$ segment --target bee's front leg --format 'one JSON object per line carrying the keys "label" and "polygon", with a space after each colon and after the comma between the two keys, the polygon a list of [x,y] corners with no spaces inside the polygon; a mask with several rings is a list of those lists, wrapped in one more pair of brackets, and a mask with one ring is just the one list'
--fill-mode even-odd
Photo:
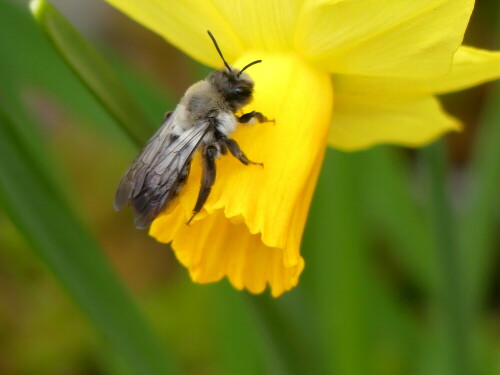
{"label": "bee's front leg", "polygon": [[257,122],[261,123],[266,122],[273,122],[276,120],[271,120],[269,119],[260,112],[252,111],[253,112],[246,113],[240,116],[236,116],[237,119],[239,123],[241,123],[251,125]]}

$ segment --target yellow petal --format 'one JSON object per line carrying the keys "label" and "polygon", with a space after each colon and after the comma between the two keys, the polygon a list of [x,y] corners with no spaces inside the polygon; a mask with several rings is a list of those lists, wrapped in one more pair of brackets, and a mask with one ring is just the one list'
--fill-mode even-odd
{"label": "yellow petal", "polygon": [[237,289],[245,288],[256,293],[261,292],[267,283],[271,285],[272,293],[276,296],[296,285],[303,263],[299,251],[302,234],[324,152],[333,102],[331,82],[329,75],[316,72],[292,55],[274,55],[262,53],[252,53],[242,57],[234,65],[241,66],[260,57],[264,62],[248,69],[255,82],[255,101],[246,109],[260,111],[277,122],[238,127],[233,137],[251,160],[264,163],[264,167],[253,165],[245,166],[230,155],[223,156],[217,162],[217,179],[205,207],[189,226],[184,225],[191,214],[199,190],[201,175],[199,159],[195,157],[188,180],[179,197],[178,205],[174,211],[160,216],[153,223],[150,234],[164,242],[173,241],[173,248],[181,262],[188,268],[193,280],[200,282],[213,282],[226,275]]}
{"label": "yellow petal", "polygon": [[474,5],[474,0],[349,0],[339,1],[315,0],[305,11],[297,27],[297,48],[306,58],[333,73],[401,77],[426,77],[439,75],[445,73],[450,69],[453,55],[462,42],[464,32]]}
{"label": "yellow petal", "polygon": [[214,35],[227,60],[232,61],[242,53],[243,46],[239,37],[216,6],[211,1],[179,0],[172,2],[161,0],[105,0],[136,21],[161,36],[173,45],[195,59],[207,65],[214,67],[222,66],[221,60],[207,34],[207,30],[211,31]]}
{"label": "yellow petal", "polygon": [[462,46],[455,54],[451,71],[441,76],[430,79],[416,79],[385,77],[376,77],[336,75],[334,79],[334,86],[337,92],[345,92],[353,94],[406,93],[418,94],[440,94],[460,90],[500,78],[500,52],[496,52],[483,50]]}
{"label": "yellow petal", "polygon": [[274,51],[281,50],[292,50],[294,39],[296,22],[302,5],[302,1],[278,0],[233,1],[219,0],[208,1],[194,0],[179,0],[174,3],[161,0],[145,0],[141,1],[125,0],[106,0],[111,4],[122,11],[141,24],[163,37],[169,42],[192,57],[210,66],[219,67],[222,63],[206,33],[207,30],[211,30],[228,61],[234,61],[236,56],[240,56],[243,50],[254,49]]}
{"label": "yellow petal", "polygon": [[255,49],[272,51],[283,50],[291,51],[293,46],[297,19],[302,6],[303,1],[299,0],[275,0],[271,1],[267,0],[240,1],[212,0],[213,3],[237,35],[239,35],[244,45],[248,49]]}
{"label": "yellow petal", "polygon": [[440,94],[465,89],[482,83],[500,78],[500,52],[495,52],[477,49],[463,46],[457,52],[454,57],[453,64],[451,72],[439,79],[433,80],[428,80],[422,86],[422,91],[430,92]]}
{"label": "yellow petal", "polygon": [[329,144],[334,147],[346,150],[357,150],[370,147],[377,144],[392,143],[408,146],[419,146],[430,142],[447,131],[461,129],[458,121],[446,114],[441,108],[438,101],[431,96],[423,97],[412,97],[397,95],[361,95],[336,93],[336,99],[332,125],[329,136]]}

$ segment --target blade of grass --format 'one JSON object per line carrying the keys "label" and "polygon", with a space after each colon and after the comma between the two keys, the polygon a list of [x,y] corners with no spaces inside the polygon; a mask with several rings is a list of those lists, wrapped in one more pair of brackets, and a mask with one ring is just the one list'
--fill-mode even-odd
{"label": "blade of grass", "polygon": [[0,110],[0,191],[0,203],[16,226],[25,237],[35,252],[53,271],[81,307],[86,312],[117,354],[138,374],[168,374],[175,373],[161,344],[138,310],[109,266],[98,246],[74,216],[63,199],[54,192],[42,171],[33,167],[33,160],[17,131],[18,127]]}
{"label": "blade of grass", "polygon": [[[118,146],[130,148],[129,140],[110,114],[104,110],[101,104],[61,58],[40,29],[29,10],[19,2],[0,2],[0,50],[6,51],[0,60],[0,85],[2,92],[2,102],[8,99],[31,103],[46,100],[57,107],[63,109],[66,114],[79,119],[78,124],[86,130],[109,138],[123,144]],[[174,102],[172,96],[165,87],[138,71],[114,52],[112,46],[106,46],[106,49],[99,49],[120,80],[129,90],[134,99],[150,118],[159,123],[166,109],[173,108]],[[3,107],[11,109],[19,117],[23,112],[22,108],[13,110],[10,103]],[[23,118],[19,123],[24,126],[28,122]],[[33,132],[33,126],[29,126],[27,133]]]}
{"label": "blade of grass", "polygon": [[31,10],[37,22],[55,48],[70,67],[81,80],[110,113],[138,146],[142,146],[155,130],[149,119],[136,104],[110,68],[98,53],[86,42],[66,19],[52,6],[44,0],[32,0],[31,5]]}
{"label": "blade of grass", "polygon": [[[419,234],[420,226],[413,232],[411,228],[404,228],[404,224],[412,223],[423,224],[417,208],[406,191],[405,176],[391,153],[379,150],[351,154],[328,151],[311,209],[303,247],[307,264],[301,283],[311,300],[307,305],[311,322],[316,322],[316,330],[322,338],[322,354],[329,359],[329,373],[354,374],[365,374],[410,373],[415,370],[421,344],[420,326],[412,319],[412,310],[404,308],[402,297],[373,264],[375,255],[369,247],[367,225],[373,226],[373,218],[383,218],[383,229],[390,235],[394,229],[384,227],[394,225],[404,231],[396,239],[388,238],[389,243],[419,250],[419,241],[413,245],[403,244]],[[404,258],[405,251],[395,254],[401,262],[405,264],[417,283],[433,282],[424,276],[425,260],[419,259],[421,270],[417,269],[411,261]],[[368,204],[369,199],[380,200]],[[388,209],[392,212],[374,212]],[[394,195],[394,201],[389,200]]]}
{"label": "blade of grass", "polygon": [[423,346],[422,337],[422,329],[417,320],[417,315],[411,308],[404,304],[404,299],[394,289],[394,285],[380,280],[377,274],[372,274],[370,280],[372,293],[369,319],[373,327],[373,334],[376,339],[372,355],[374,359],[372,374],[414,374],[418,357]]}
{"label": "blade of grass", "polygon": [[[478,124],[478,134],[472,149],[471,160],[465,174],[467,190],[464,199],[465,203],[457,222],[459,251],[467,267],[464,268],[465,289],[463,298],[470,304],[470,311],[473,318],[485,316],[481,312],[495,276],[500,240],[498,233],[498,205],[500,201],[499,189],[500,181],[500,84],[497,82],[488,96]],[[483,323],[480,332],[476,332],[475,351],[477,363],[481,366],[480,370],[482,374],[495,373],[494,369],[498,353],[494,339],[491,335],[491,325]],[[497,46],[500,41],[500,24],[497,20],[496,29]],[[500,6],[490,12],[500,17]]]}
{"label": "blade of grass", "polygon": [[408,274],[413,284],[427,294],[436,292],[437,269],[432,266],[432,243],[423,211],[412,195],[411,177],[408,171],[412,169],[410,165],[404,158],[401,151],[391,147],[385,146],[354,154],[361,186],[367,186],[362,191],[363,202],[370,220],[370,227],[375,238],[380,237],[387,245],[387,249],[401,268],[404,273]]}
{"label": "blade of grass", "polygon": [[[2,100],[9,99],[26,102],[26,98],[30,99],[35,95],[42,94],[44,99],[57,99],[65,110],[76,113],[88,122],[90,126],[97,126],[100,131],[105,133],[111,131],[116,127],[113,120],[104,112],[96,101],[55,52],[41,32],[29,11],[19,3],[5,1],[0,3],[0,49],[5,52],[0,60],[0,80],[2,92],[5,96]],[[13,109],[10,102],[5,106],[19,117],[23,112],[19,108]],[[33,132],[33,126],[29,126],[28,133]],[[24,118],[19,125],[26,125]]]}
{"label": "blade of grass", "polygon": [[469,306],[464,295],[463,265],[456,243],[454,224],[454,218],[449,204],[446,186],[446,167],[444,144],[440,141],[429,146],[422,151],[427,166],[428,208],[432,234],[434,238],[436,263],[440,270],[438,282],[438,307],[443,320],[444,350],[447,355],[447,363],[449,373],[456,375],[462,374],[466,375],[475,373],[473,367],[472,340]]}
{"label": "blade of grass", "polygon": [[370,309],[372,291],[367,273],[368,264],[365,233],[362,228],[361,210],[354,178],[355,170],[351,159],[351,155],[331,150],[327,150],[324,164],[313,201],[305,236],[303,250],[307,263],[301,283],[307,288],[312,300],[312,307],[316,313],[317,325],[329,367],[329,373],[354,375],[371,374],[373,362],[369,353],[372,353],[371,327],[369,323]]}
{"label": "blade of grass", "polygon": [[218,362],[221,366],[220,375],[230,375],[234,374],[243,375],[255,375],[263,372],[263,364],[261,352],[258,345],[259,335],[254,328],[251,315],[248,309],[243,296],[226,283],[215,287],[212,299],[213,305],[216,311],[214,322],[218,336],[217,345],[219,355]]}
{"label": "blade of grass", "polygon": [[[256,324],[264,349],[268,367],[268,373],[288,375],[309,373],[314,374],[322,374],[327,373],[325,361],[319,349],[320,345],[317,336],[310,334],[311,324],[309,318],[313,318],[311,314],[302,314],[305,320],[299,320],[296,314],[298,307],[286,302],[291,301],[292,296],[288,295],[277,300],[267,295],[246,295],[246,301],[255,318]],[[305,299],[299,299],[300,308],[304,308]],[[289,293],[297,295],[297,290]]]}
{"label": "blade of grass", "polygon": [[499,241],[496,219],[498,221],[498,205],[500,201],[499,187],[500,183],[500,85],[497,83],[489,98],[485,109],[480,120],[478,137],[473,150],[473,155],[467,175],[467,182],[469,186],[469,193],[465,207],[458,224],[459,242],[461,253],[469,266],[464,270],[466,279],[467,295],[474,308],[478,309],[488,289],[487,284],[494,271],[492,267],[496,259]]}
{"label": "blade of grass", "polygon": [[[487,283],[494,271],[491,266],[495,260],[495,250],[498,249],[499,238],[495,223],[498,218],[496,214],[497,206],[499,202],[500,167],[500,85],[497,81],[487,100],[479,122],[477,139],[474,145],[470,164],[467,172],[468,194],[465,206],[459,221],[459,246],[464,258],[467,262],[468,266],[465,272],[466,279],[467,295],[474,309],[478,309],[487,290]],[[492,2],[490,7],[486,9],[496,16],[495,34],[497,47],[500,42],[500,7],[494,6]]]}
{"label": "blade of grass", "polygon": [[[374,314],[384,318],[377,319],[374,326],[378,327],[382,321],[387,320],[387,326],[378,333],[377,337],[389,336],[386,344],[377,342],[383,348],[388,345],[395,345],[393,350],[395,366],[399,365],[402,371],[396,373],[413,373],[422,367],[421,357],[430,358],[430,369],[434,370],[436,362],[442,362],[441,357],[433,357],[435,351],[429,350],[429,334],[421,328],[416,319],[422,312],[423,304],[431,297],[436,297],[439,285],[439,269],[436,263],[433,242],[423,208],[412,194],[416,194],[412,177],[409,173],[413,168],[401,150],[391,147],[383,146],[351,155],[357,163],[352,167],[360,172],[356,175],[358,185],[365,187],[360,191],[363,202],[363,207],[368,217],[370,235],[383,250],[383,261],[389,256],[391,266],[387,276],[387,269],[383,269],[382,280],[372,279],[374,291],[375,309]],[[394,322],[400,322],[401,329],[394,329]],[[394,282],[390,276],[399,278]],[[376,257],[381,255],[377,250]]]}

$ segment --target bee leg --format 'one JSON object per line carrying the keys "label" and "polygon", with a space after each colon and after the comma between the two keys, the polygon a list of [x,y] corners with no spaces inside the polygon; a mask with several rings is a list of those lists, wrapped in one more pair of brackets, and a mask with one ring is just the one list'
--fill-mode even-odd
{"label": "bee leg", "polygon": [[210,193],[216,177],[216,171],[215,160],[218,155],[218,150],[214,145],[209,145],[203,150],[202,157],[202,176],[201,185],[197,200],[191,217],[185,225],[189,225],[192,220],[201,209],[207,200]]}
{"label": "bee leg", "polygon": [[231,138],[225,137],[224,136],[223,141],[233,156],[236,158],[245,165],[252,164],[259,165],[263,167],[265,165],[262,163],[254,162],[249,160],[240,148],[237,142]]}
{"label": "bee leg", "polygon": [[260,112],[253,111],[240,116],[236,116],[238,120],[238,122],[251,125],[255,123],[256,121],[260,123],[267,122],[275,122],[275,120],[270,120]]}
{"label": "bee leg", "polygon": [[226,155],[227,153],[227,146],[223,143],[219,143],[220,148],[220,152],[222,155]]}

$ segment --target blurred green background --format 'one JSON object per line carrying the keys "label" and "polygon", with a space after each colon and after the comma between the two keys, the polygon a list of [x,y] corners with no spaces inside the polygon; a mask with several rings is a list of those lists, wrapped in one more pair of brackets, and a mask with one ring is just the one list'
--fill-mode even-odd
{"label": "blurred green background", "polygon": [[[62,241],[85,249],[87,235],[103,250],[146,322],[144,340],[149,336],[146,325],[158,336],[169,367],[186,374],[390,374],[500,374],[500,145],[500,90],[498,84],[489,84],[441,98],[447,110],[467,124],[464,133],[448,135],[444,142],[419,151],[386,146],[352,154],[328,150],[303,243],[306,268],[297,288],[276,300],[267,295],[255,296],[233,290],[225,280],[214,285],[194,285],[166,245],[158,244],[143,231],[134,230],[130,212],[113,212],[112,205],[116,184],[136,152],[135,146],[52,48],[29,12],[26,1],[0,0],[0,108],[1,114],[0,172],[22,175],[14,159],[6,158],[8,145],[15,144],[26,151],[27,176],[33,171],[34,179],[16,185],[19,206],[3,188],[0,199],[0,374],[149,374],[130,367],[115,343],[122,339],[105,336],[114,329],[110,320],[97,323],[105,295],[95,299],[95,306],[81,308],[81,300],[92,301],[94,296],[79,293],[54,263],[32,244],[38,239],[22,230],[25,217],[38,229],[44,221]],[[58,0],[52,2],[106,59],[151,123],[157,125],[190,84],[210,72],[101,1]],[[478,0],[465,40],[467,45],[500,50],[500,1]],[[82,232],[77,235],[65,229],[73,221],[53,212],[59,221],[48,222],[42,211],[30,211],[29,201],[51,210],[60,201]],[[439,175],[444,172],[447,206],[439,208]],[[117,325],[136,321],[116,304]],[[44,199],[32,181],[42,181],[53,201]],[[440,233],[451,233],[453,247],[441,246]],[[443,172],[436,161],[445,146],[447,165]],[[133,333],[125,331],[123,341],[141,337],[142,328]],[[27,199],[24,216],[13,215]]]}

